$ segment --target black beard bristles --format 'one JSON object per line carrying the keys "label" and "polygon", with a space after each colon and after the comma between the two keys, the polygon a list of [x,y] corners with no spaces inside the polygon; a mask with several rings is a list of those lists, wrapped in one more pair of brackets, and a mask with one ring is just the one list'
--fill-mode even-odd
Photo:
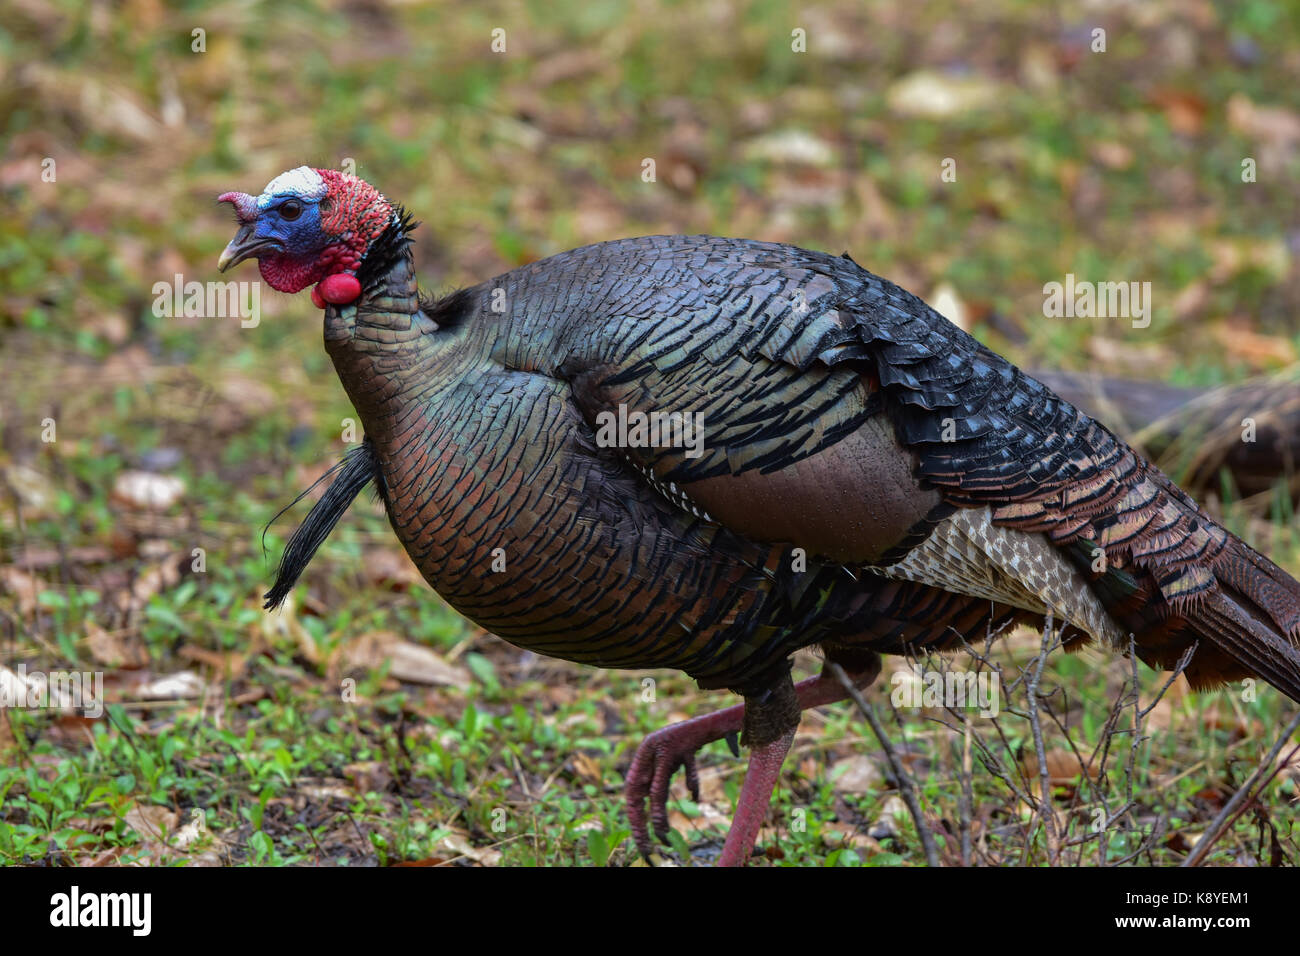
{"label": "black beard bristles", "polygon": [[359,447],[349,451],[343,459],[271,519],[263,533],[281,516],[332,475],[336,476],[326,491],[291,537],[280,562],[275,583],[265,595],[264,609],[275,609],[281,605],[317,551],[356,497],[370,482],[378,477],[378,464],[371,441],[367,437]]}
{"label": "black beard bristles", "polygon": [[363,289],[369,289],[374,281],[385,276],[407,252],[412,241],[410,234],[419,225],[401,205],[393,204],[393,218],[384,231],[371,242],[356,272]]}

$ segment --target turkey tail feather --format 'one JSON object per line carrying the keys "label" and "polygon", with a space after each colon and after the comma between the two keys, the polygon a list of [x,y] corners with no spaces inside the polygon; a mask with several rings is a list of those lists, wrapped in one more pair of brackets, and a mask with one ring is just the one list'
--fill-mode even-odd
{"label": "turkey tail feather", "polygon": [[1287,637],[1300,640],[1300,584],[1270,560],[1235,538],[1229,538],[1229,545],[1215,560],[1213,570],[1221,585],[1226,585],[1246,599],[1266,615]]}
{"label": "turkey tail feather", "polygon": [[1184,612],[1189,627],[1198,637],[1208,641],[1245,670],[1258,675],[1295,701],[1300,701],[1300,584],[1266,558],[1238,540],[1230,538],[1228,546],[1212,565],[1219,585]]}

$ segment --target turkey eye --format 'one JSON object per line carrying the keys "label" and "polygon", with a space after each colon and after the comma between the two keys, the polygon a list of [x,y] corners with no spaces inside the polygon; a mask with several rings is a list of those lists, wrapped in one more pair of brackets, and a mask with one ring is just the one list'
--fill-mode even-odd
{"label": "turkey eye", "polygon": [[295,200],[288,200],[279,207],[279,211],[281,218],[287,221],[292,221],[297,219],[300,215],[302,211],[302,204]]}

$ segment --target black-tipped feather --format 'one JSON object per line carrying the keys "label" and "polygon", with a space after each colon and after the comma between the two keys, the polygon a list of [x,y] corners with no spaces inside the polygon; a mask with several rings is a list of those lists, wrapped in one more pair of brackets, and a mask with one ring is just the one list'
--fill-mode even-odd
{"label": "black-tipped feather", "polygon": [[272,523],[332,473],[337,475],[326,491],[291,537],[281,560],[274,585],[264,596],[266,609],[275,609],[281,604],[321,545],[358,494],[378,475],[378,463],[371,443],[367,437],[359,447],[348,452],[340,462],[272,519]]}

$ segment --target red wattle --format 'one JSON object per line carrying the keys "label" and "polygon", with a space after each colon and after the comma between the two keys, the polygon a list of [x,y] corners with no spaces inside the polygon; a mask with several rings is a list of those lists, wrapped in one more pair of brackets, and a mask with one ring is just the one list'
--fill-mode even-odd
{"label": "red wattle", "polygon": [[319,285],[312,287],[310,294],[311,300],[316,307],[323,310],[326,306],[326,302],[322,297],[319,289]]}
{"label": "red wattle", "polygon": [[354,275],[347,273],[336,273],[325,277],[313,290],[313,298],[317,290],[326,302],[338,305],[345,305],[353,302],[361,295],[361,286],[359,280]]}

